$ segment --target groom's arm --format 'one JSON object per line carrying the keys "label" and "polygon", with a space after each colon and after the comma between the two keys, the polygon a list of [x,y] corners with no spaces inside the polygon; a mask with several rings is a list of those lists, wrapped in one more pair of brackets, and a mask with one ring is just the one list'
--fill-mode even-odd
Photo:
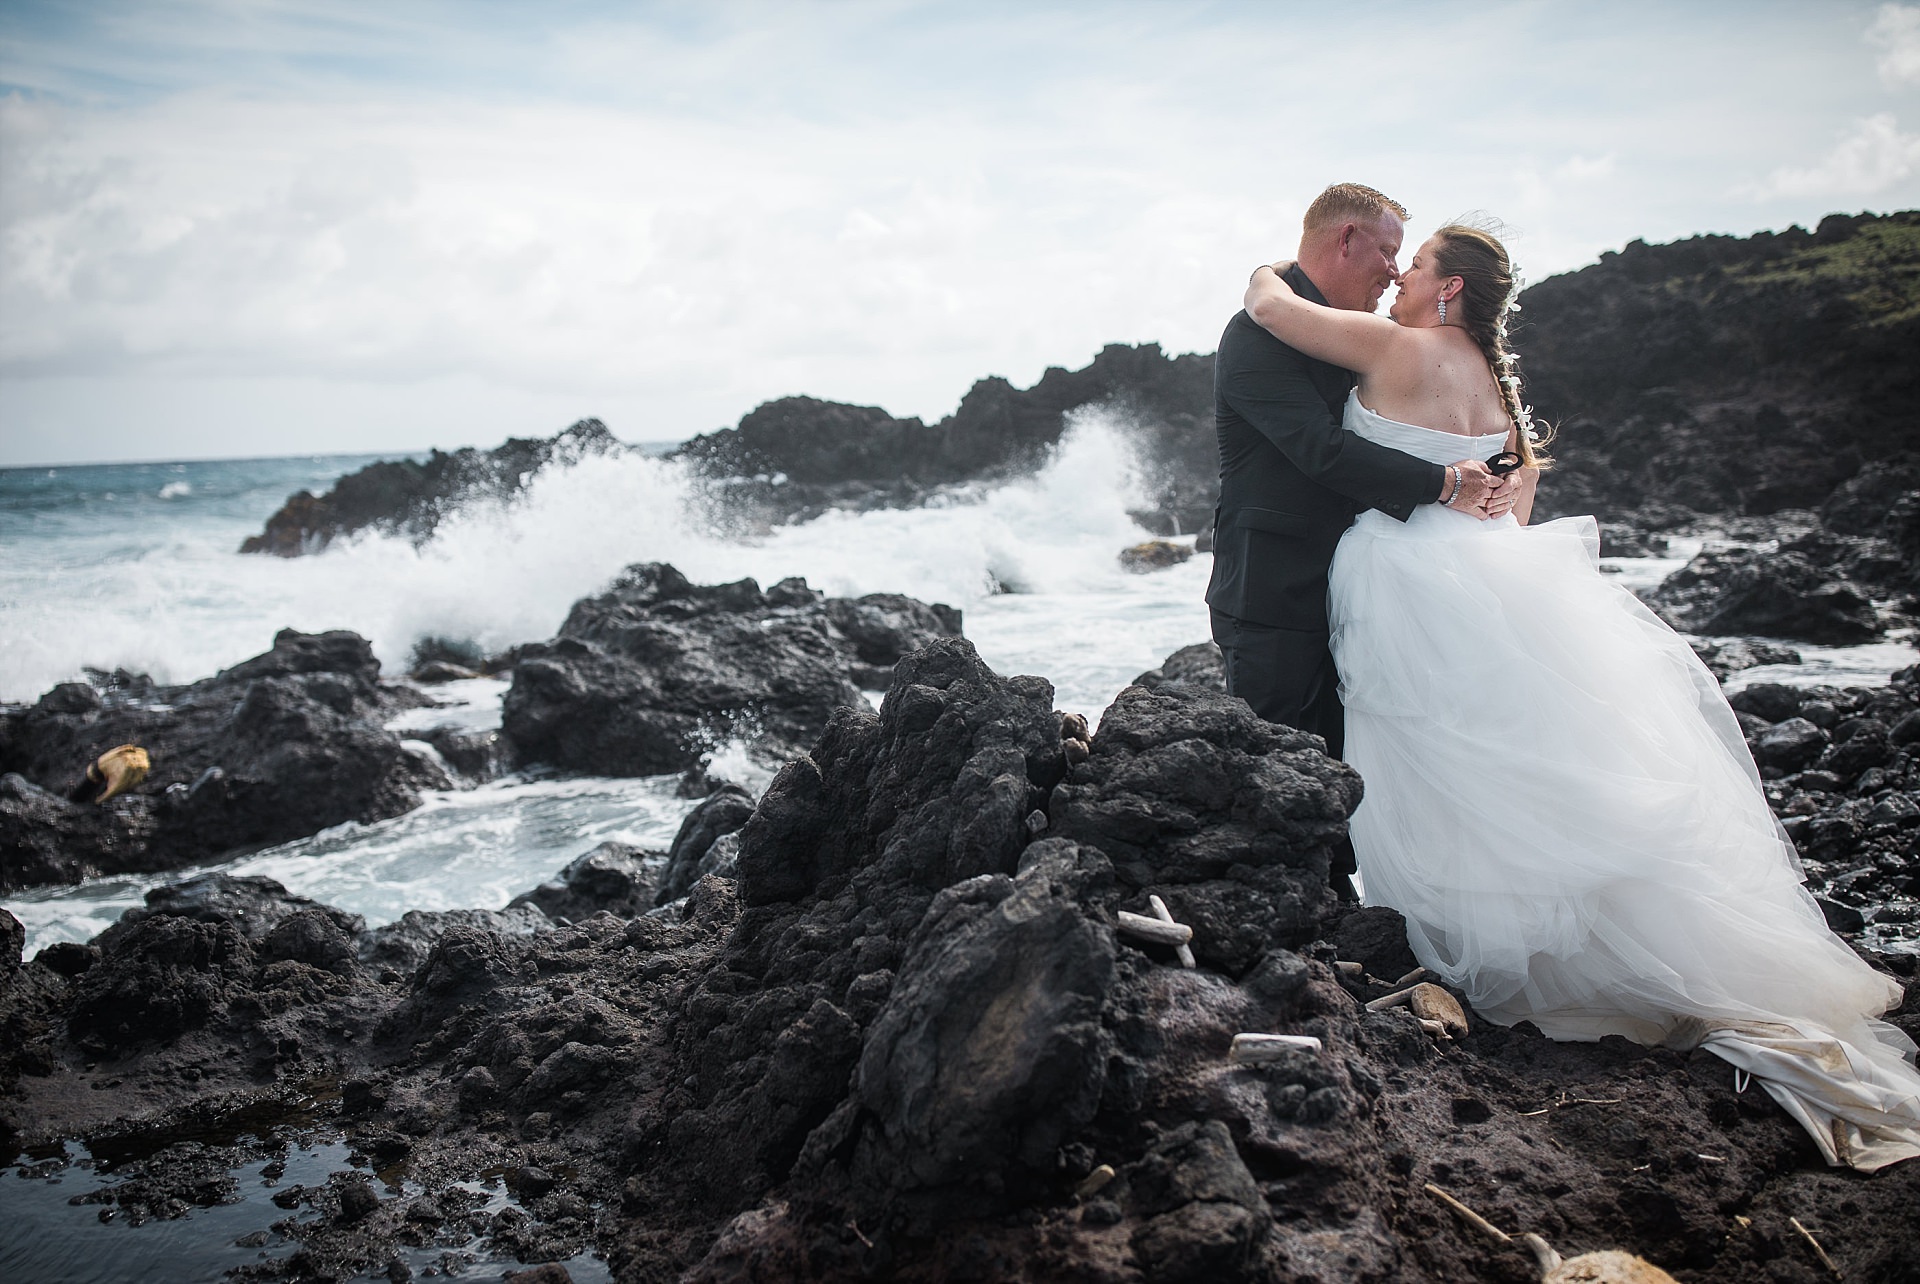
{"label": "groom's arm", "polygon": [[1309,374],[1307,357],[1278,341],[1242,313],[1229,328],[1217,356],[1219,388],[1226,403],[1308,476],[1364,505],[1405,521],[1420,504],[1437,501],[1447,489],[1447,468],[1384,446],[1345,430],[1329,410]]}

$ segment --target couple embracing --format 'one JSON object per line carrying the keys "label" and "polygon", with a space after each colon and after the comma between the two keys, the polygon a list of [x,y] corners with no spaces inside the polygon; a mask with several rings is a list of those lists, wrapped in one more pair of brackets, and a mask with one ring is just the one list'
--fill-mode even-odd
{"label": "couple embracing", "polygon": [[[1647,1045],[1709,1049],[1755,1079],[1806,1128],[1829,1162],[1870,1170],[1920,1154],[1920,1084],[1910,1039],[1877,1018],[1902,1000],[1901,986],[1867,966],[1831,931],[1803,883],[1795,850],[1771,813],[1739,726],[1716,681],[1684,641],[1598,568],[1598,531],[1590,516],[1526,525],[1544,458],[1505,333],[1518,278],[1500,240],[1475,226],[1443,226],[1398,269],[1407,211],[1372,188],[1341,183],[1309,207],[1296,261],[1257,269],[1216,357],[1216,416],[1222,475],[1209,603],[1230,689],[1266,718],[1314,732],[1362,774],[1366,793],[1351,822],[1352,853],[1369,899],[1402,912],[1416,957],[1496,1023],[1532,1022],[1550,1037],[1589,1040],[1616,1033]],[[1388,319],[1372,311],[1389,284],[1399,286]],[[1351,895],[1347,870],[1335,869],[1335,888]]]}

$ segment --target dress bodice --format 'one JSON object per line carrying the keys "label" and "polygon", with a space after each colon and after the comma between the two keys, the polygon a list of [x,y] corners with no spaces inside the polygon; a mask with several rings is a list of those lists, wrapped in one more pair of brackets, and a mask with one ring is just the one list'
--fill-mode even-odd
{"label": "dress bodice", "polygon": [[1356,388],[1349,395],[1343,419],[1344,428],[1367,439],[1431,462],[1445,464],[1468,458],[1489,458],[1505,449],[1506,433],[1471,436],[1405,423],[1379,415],[1361,402]]}

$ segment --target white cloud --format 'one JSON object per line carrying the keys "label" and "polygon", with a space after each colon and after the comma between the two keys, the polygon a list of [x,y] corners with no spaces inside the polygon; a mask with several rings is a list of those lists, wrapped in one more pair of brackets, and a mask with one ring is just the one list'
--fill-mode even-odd
{"label": "white cloud", "polygon": [[1555,169],[1555,176],[1563,181],[1579,183],[1592,182],[1611,178],[1615,171],[1615,155],[1610,153],[1599,157],[1572,156]]}
{"label": "white cloud", "polygon": [[1879,194],[1920,172],[1920,136],[1902,132],[1893,114],[1886,111],[1858,121],[1824,160],[1809,168],[1783,167],[1774,170],[1766,181],[1743,189],[1758,198],[1789,197],[1860,198]]}
{"label": "white cloud", "polygon": [[1884,50],[1877,62],[1878,75],[1890,86],[1920,83],[1920,7],[1895,4],[1882,4],[1868,31],[1869,40]]}
{"label": "white cloud", "polygon": [[[1737,22],[1632,0],[1602,18],[1529,0],[1483,5],[1475,19],[1508,38],[1468,44],[1444,113],[1411,68],[1431,50],[1425,6],[1386,4],[1359,40],[1335,6],[1106,4],[1096,23],[1076,4],[884,0],[801,6],[724,3],[680,10],[439,6],[357,7],[343,0],[118,5],[64,11],[82,30],[27,31],[0,6],[0,123],[0,462],[168,450],[157,438],[115,447],[112,423],[217,417],[222,385],[247,409],[235,452],[494,441],[600,412],[620,434],[648,439],[713,429],[770,396],[804,392],[936,419],[982,374],[1029,383],[1050,364],[1080,365],[1106,342],[1159,341],[1171,351],[1211,350],[1252,263],[1287,253],[1300,211],[1323,184],[1349,178],[1378,184],[1414,209],[1414,234],[1466,209],[1523,221],[1531,234],[1516,249],[1534,280],[1630,240],[1774,226],[1826,213],[1827,188],[1790,170],[1759,206],[1727,192],[1880,105],[1859,25],[1824,24],[1783,6]],[[1920,203],[1920,182],[1872,139],[1826,183]],[[423,434],[420,407],[453,386],[459,407]],[[1735,73],[1700,77],[1695,50],[1711,42]],[[338,428],[311,409],[329,396]]]}

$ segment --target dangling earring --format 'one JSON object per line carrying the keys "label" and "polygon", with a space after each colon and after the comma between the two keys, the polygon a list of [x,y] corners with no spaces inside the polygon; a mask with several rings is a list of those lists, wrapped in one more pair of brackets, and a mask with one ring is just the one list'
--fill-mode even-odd
{"label": "dangling earring", "polygon": [[1441,325],[1445,325],[1447,318],[1447,299],[1443,296],[1438,299],[1438,311],[1439,321]]}

